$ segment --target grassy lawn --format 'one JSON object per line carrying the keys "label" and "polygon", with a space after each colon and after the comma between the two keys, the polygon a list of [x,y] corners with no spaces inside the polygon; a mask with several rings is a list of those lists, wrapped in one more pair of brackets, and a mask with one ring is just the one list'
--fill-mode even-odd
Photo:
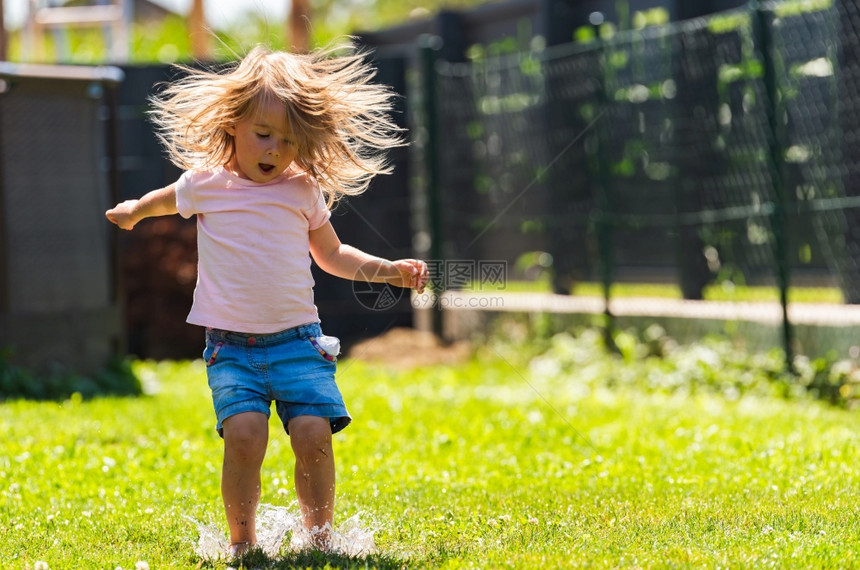
{"label": "grassy lawn", "polygon": [[[355,423],[335,438],[339,481],[336,524],[358,515],[365,530],[374,532],[378,552],[364,559],[283,552],[277,559],[258,562],[259,567],[286,567],[600,568],[840,568],[860,566],[860,415],[800,396],[784,399],[761,389],[735,390],[701,380],[703,367],[715,357],[708,347],[694,349],[675,365],[663,360],[608,357],[585,342],[562,337],[545,357],[527,357],[513,345],[487,345],[468,363],[398,371],[359,361],[341,360],[338,377]],[[143,380],[161,387],[155,396],[55,403],[9,402],[0,407],[0,568],[74,568],[163,568],[226,567],[224,561],[206,562],[195,553],[199,521],[225,530],[219,492],[221,444],[215,433],[202,363],[136,363]],[[289,442],[274,423],[269,452],[264,465],[263,503],[297,509],[293,503],[292,460]],[[743,385],[754,372],[728,372]]]}
{"label": "grassy lawn", "polygon": [[[706,286],[703,292],[704,299],[710,301],[759,302],[779,302],[779,291],[776,287],[735,285],[727,283]],[[614,283],[610,292],[611,297],[642,297],[679,299],[683,297],[680,287],[674,284],[622,283]],[[832,287],[792,287],[789,291],[789,303],[843,303],[843,296],[840,289]],[[549,293],[552,289],[549,280],[545,278],[534,281],[507,281],[502,290],[508,292],[532,292]],[[590,282],[580,282],[575,284],[571,291],[572,295],[588,297],[604,297],[603,287],[600,283]],[[474,285],[473,290],[494,290],[492,286]]]}

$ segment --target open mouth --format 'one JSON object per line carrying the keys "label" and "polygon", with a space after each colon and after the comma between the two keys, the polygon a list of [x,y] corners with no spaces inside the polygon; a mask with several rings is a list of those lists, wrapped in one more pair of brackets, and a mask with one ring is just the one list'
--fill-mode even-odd
{"label": "open mouth", "polygon": [[259,163],[258,166],[261,171],[265,174],[269,174],[275,169],[274,165]]}

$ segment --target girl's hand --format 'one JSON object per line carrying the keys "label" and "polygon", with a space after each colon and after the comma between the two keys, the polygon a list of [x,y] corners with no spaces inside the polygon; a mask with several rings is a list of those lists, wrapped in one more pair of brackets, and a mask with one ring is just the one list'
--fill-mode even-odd
{"label": "girl's hand", "polygon": [[426,286],[429,280],[429,270],[427,265],[424,261],[413,259],[402,259],[391,262],[399,271],[399,276],[386,281],[393,285],[408,288],[413,288],[419,293],[423,293]]}
{"label": "girl's hand", "polygon": [[176,201],[175,183],[165,187],[149,192],[138,200],[133,199],[124,201],[106,212],[107,219],[121,228],[129,231],[140,221],[149,217],[170,215],[178,213]]}
{"label": "girl's hand", "polygon": [[122,229],[127,230],[131,230],[139,220],[134,214],[135,208],[138,204],[138,200],[127,200],[106,211],[106,216],[109,221],[115,224]]}

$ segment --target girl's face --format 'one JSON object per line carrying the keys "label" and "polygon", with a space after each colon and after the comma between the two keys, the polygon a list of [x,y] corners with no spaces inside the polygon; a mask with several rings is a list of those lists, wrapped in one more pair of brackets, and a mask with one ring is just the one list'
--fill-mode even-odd
{"label": "girl's face", "polygon": [[297,154],[296,142],[289,127],[284,104],[273,98],[264,98],[253,112],[226,130],[234,139],[234,155],[226,167],[239,177],[260,183],[269,182],[282,174],[296,158]]}

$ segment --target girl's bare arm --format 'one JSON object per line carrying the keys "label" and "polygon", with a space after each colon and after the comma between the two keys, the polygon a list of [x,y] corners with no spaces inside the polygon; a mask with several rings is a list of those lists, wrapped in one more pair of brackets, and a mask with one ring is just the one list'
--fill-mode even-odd
{"label": "girl's bare arm", "polygon": [[175,183],[166,187],[149,192],[140,199],[124,201],[106,212],[107,219],[121,228],[129,231],[144,218],[157,216],[170,215],[178,213],[176,205]]}
{"label": "girl's bare arm", "polygon": [[414,259],[403,259],[391,261],[368,254],[354,247],[341,242],[329,221],[323,226],[310,232],[310,251],[315,261],[321,269],[333,275],[347,279],[359,281],[382,282],[401,287],[414,288],[421,294],[429,279],[429,272],[425,262]]}

